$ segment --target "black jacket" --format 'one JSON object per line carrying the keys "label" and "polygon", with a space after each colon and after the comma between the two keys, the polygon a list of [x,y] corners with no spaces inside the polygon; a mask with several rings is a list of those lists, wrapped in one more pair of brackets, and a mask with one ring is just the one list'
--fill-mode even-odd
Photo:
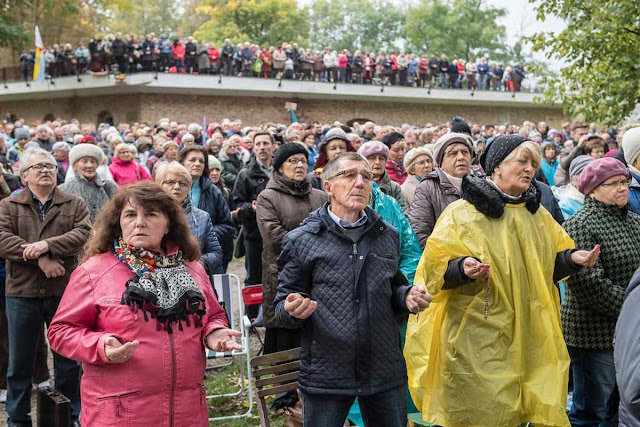
{"label": "black jacket", "polygon": [[[275,300],[277,319],[282,327],[302,329],[299,387],[305,392],[320,394],[365,395],[377,393],[406,384],[407,379],[396,315],[408,313],[404,299],[409,289],[406,279],[399,271],[399,237],[396,229],[382,220],[377,212],[366,207],[367,221],[363,235],[354,244],[330,217],[327,202],[323,207],[311,213],[300,226],[287,234],[283,240],[282,251],[278,260],[279,284]],[[309,318],[302,320],[291,317],[284,309],[285,299],[291,293],[297,293],[318,302],[318,307]]]}
{"label": "black jacket", "polygon": [[640,328],[640,285],[640,269],[638,269],[632,278],[626,292],[626,298],[617,321],[615,332],[614,358],[617,382],[620,396],[619,415],[619,425],[624,427],[635,426],[640,426],[640,378],[638,374],[640,367],[640,340],[638,340],[638,332]]}
{"label": "black jacket", "polygon": [[261,236],[258,229],[256,219],[256,213],[252,206],[252,202],[256,200],[260,192],[265,189],[270,177],[262,170],[254,155],[252,156],[248,164],[237,175],[232,194],[233,202],[238,210],[238,217],[243,227],[243,235],[245,239],[256,241],[261,241]]}
{"label": "black jacket", "polygon": [[124,56],[126,52],[127,48],[126,43],[121,39],[115,39],[112,43],[111,47],[111,51],[112,55],[117,57],[120,56]]}
{"label": "black jacket", "polygon": [[235,231],[235,225],[231,217],[229,209],[222,193],[214,183],[209,178],[201,177],[200,180],[201,196],[198,204],[198,208],[210,214],[214,230],[222,247],[224,263],[228,263],[233,258],[233,238]]}

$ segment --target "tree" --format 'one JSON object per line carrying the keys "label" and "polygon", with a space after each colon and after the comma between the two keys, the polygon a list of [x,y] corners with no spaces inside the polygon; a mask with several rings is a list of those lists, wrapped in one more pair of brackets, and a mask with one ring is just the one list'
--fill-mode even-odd
{"label": "tree", "polygon": [[234,43],[247,41],[252,43],[277,45],[283,42],[294,43],[307,43],[309,31],[308,14],[306,8],[299,8],[295,0],[203,0],[197,11],[208,15],[210,19],[202,25],[195,33],[196,38],[211,41],[221,41],[226,38],[230,38]]}
{"label": "tree", "polygon": [[138,35],[153,33],[158,37],[163,33],[170,34],[175,33],[182,17],[180,11],[176,6],[176,0],[127,0],[111,7],[111,17],[102,24],[102,31],[108,33],[114,33],[118,32]]}
{"label": "tree", "polygon": [[421,52],[434,53],[445,53],[452,58],[459,58],[468,59],[482,55],[490,56],[504,47],[506,30],[504,26],[497,24],[497,20],[507,15],[505,9],[486,5],[485,0],[456,0],[449,2],[442,0],[423,0],[407,11],[406,38],[410,45]]}
{"label": "tree", "polygon": [[540,32],[530,38],[535,51],[545,52],[548,58],[560,59],[569,64],[560,69],[560,74],[544,79],[547,86],[543,101],[548,102],[560,101],[572,115],[582,115],[586,120],[615,125],[627,117],[640,101],[640,68],[638,60],[638,47],[640,43],[640,3],[636,0],[545,0],[536,6],[539,19],[544,21],[547,16],[554,15],[563,19],[567,24],[567,28],[559,33]]}
{"label": "tree", "polygon": [[11,47],[17,50],[26,45],[29,39],[28,29],[24,23],[26,12],[27,1],[23,0],[10,0],[2,3],[0,7],[0,47]]}
{"label": "tree", "polygon": [[398,7],[388,0],[354,0],[350,1],[336,0],[314,0],[310,8],[310,37],[312,46],[317,49],[331,48],[337,50],[348,49],[352,51],[359,50],[370,52],[393,49],[394,43],[403,36],[404,26],[404,14]]}

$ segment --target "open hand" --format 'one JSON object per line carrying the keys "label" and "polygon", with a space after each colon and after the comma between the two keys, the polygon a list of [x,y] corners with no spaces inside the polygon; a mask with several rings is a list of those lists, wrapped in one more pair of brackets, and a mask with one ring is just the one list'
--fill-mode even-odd
{"label": "open hand", "polygon": [[222,352],[236,350],[242,350],[242,346],[238,343],[234,341],[233,337],[242,337],[242,332],[231,329],[221,328],[211,332],[206,338],[207,347],[212,350],[218,352]]}
{"label": "open hand", "polygon": [[420,285],[416,285],[411,287],[405,298],[405,303],[407,307],[410,312],[415,314],[419,313],[428,307],[432,301],[432,297],[426,290],[424,286]]}
{"label": "open hand", "polygon": [[139,345],[139,341],[136,340],[122,344],[116,337],[110,336],[104,340],[104,346],[105,354],[111,363],[123,363],[130,359],[135,351]]}
{"label": "open hand", "polygon": [[40,241],[32,243],[20,245],[23,250],[23,258],[25,262],[31,259],[36,259],[49,251],[49,244],[45,241]]}
{"label": "open hand", "polygon": [[575,263],[581,266],[589,268],[594,266],[600,254],[600,245],[596,245],[591,251],[581,250],[576,251],[571,254],[571,260]]}
{"label": "open hand", "polygon": [[489,275],[490,269],[490,265],[482,263],[475,259],[476,258],[468,257],[463,261],[463,267],[465,275],[471,279],[475,280],[480,279],[486,279]]}
{"label": "open hand", "polygon": [[287,296],[284,307],[285,311],[290,315],[295,318],[300,319],[306,319],[317,309],[318,303],[307,298],[302,297],[299,293],[292,293]]}
{"label": "open hand", "polygon": [[38,258],[38,263],[39,267],[43,272],[47,278],[54,278],[62,276],[65,274],[64,262],[60,259],[53,259],[47,256]]}

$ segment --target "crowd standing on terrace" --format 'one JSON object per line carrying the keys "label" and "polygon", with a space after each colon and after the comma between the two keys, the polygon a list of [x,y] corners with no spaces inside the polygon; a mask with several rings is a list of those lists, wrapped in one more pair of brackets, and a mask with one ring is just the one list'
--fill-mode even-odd
{"label": "crowd standing on terrace", "polygon": [[[3,300],[0,306],[0,402],[4,402],[11,426],[31,425],[31,389],[52,384],[46,361],[49,346],[54,353],[54,387],[72,401],[74,425],[208,425],[204,394],[205,348],[218,352],[239,349],[211,285],[211,275],[224,273],[233,257],[245,258],[245,285],[262,285],[266,354],[301,347],[299,389],[305,426],[337,425],[405,426],[409,412],[437,425],[634,425],[640,423],[637,379],[640,264],[640,124],[612,128],[570,121],[554,129],[544,122],[511,124],[469,123],[459,116],[446,123],[405,124],[300,122],[249,124],[225,118],[205,125],[179,122],[167,117],[152,123],[83,123],[73,119],[30,123],[20,118],[4,121],[0,127],[0,247]],[[397,83],[410,82],[408,74],[396,73]],[[346,70],[324,78],[348,79]],[[293,73],[314,77],[307,67]],[[241,61],[239,73],[254,71]]]}
{"label": "crowd standing on terrace", "polygon": [[[524,67],[520,62],[505,64],[482,57],[475,59],[450,58],[445,54],[421,54],[403,50],[386,52],[374,52],[324,49],[314,50],[296,44],[260,45],[246,42],[233,45],[229,39],[218,45],[189,37],[185,41],[178,38],[172,39],[163,34],[158,38],[154,34],[140,35],[118,35],[102,37],[97,35],[86,44],[82,43],[75,47],[68,43],[45,47],[46,73],[53,78],[91,72],[100,73],[109,71],[129,74],[147,71],[199,74],[220,74],[232,76],[348,83],[387,85],[417,87],[505,91],[519,92],[526,75]],[[33,70],[34,52],[22,51],[20,58],[20,67],[24,79],[29,80]]]}

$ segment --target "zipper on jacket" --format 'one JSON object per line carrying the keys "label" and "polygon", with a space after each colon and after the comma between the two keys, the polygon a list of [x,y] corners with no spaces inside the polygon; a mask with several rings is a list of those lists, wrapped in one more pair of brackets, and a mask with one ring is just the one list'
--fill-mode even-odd
{"label": "zipper on jacket", "polygon": [[201,394],[200,405],[201,407],[203,405],[206,399],[206,391],[205,387],[203,383],[197,383],[201,390]]}
{"label": "zipper on jacket", "polygon": [[116,416],[120,418],[121,399],[139,394],[141,394],[140,393],[139,389],[138,391],[134,391],[115,395],[99,397],[95,400],[99,401],[103,401],[109,399],[115,399],[116,411]]}
{"label": "zipper on jacket", "polygon": [[174,415],[175,393],[175,381],[176,383],[175,374],[176,368],[175,351],[173,334],[169,332],[169,338],[170,344],[172,365],[171,372],[171,383],[170,406],[170,426],[173,427],[174,425]]}

